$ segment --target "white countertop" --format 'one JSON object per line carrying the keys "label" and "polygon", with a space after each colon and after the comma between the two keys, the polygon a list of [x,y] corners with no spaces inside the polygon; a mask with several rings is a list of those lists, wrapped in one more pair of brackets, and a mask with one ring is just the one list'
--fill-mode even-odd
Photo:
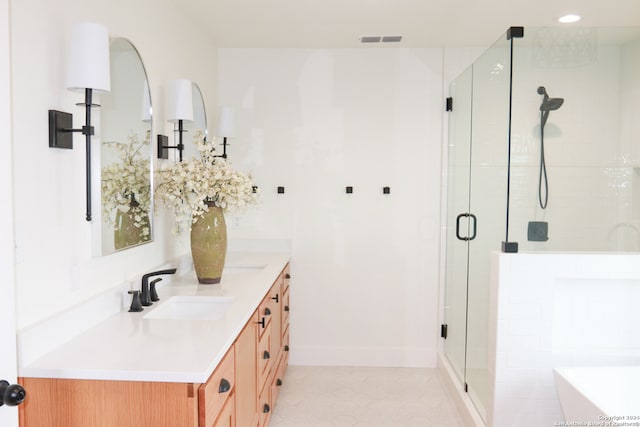
{"label": "white countertop", "polygon": [[[289,255],[281,253],[230,253],[219,285],[199,285],[194,273],[181,276],[171,276],[171,284],[158,287],[159,300],[142,312],[130,313],[126,309],[112,316],[29,364],[20,368],[19,375],[23,377],[142,381],[204,383],[223,357],[289,260]],[[142,317],[174,295],[201,295],[232,296],[236,299],[220,320],[192,320],[146,319]]]}

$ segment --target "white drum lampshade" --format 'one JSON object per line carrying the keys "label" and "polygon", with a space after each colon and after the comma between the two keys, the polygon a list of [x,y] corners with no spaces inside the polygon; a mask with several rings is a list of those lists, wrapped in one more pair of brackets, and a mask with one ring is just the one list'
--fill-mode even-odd
{"label": "white drum lampshade", "polygon": [[193,121],[193,96],[192,81],[185,79],[175,79],[168,83],[166,96],[167,108],[167,120],[171,122],[176,122],[180,120],[187,121]]}
{"label": "white drum lampshade", "polygon": [[234,120],[234,112],[232,108],[223,106],[224,107],[220,107],[219,115],[218,132],[217,136],[224,137],[235,137]]}
{"label": "white drum lampshade", "polygon": [[110,92],[109,32],[105,26],[95,23],[83,22],[72,25],[67,76],[67,89],[81,91],[88,89],[98,92]]}

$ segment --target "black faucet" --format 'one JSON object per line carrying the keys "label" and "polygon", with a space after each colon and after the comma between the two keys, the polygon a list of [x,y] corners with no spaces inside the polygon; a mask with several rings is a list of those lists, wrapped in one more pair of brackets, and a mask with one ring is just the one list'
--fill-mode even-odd
{"label": "black faucet", "polygon": [[159,301],[159,297],[156,290],[156,284],[162,280],[162,278],[158,278],[149,282],[149,288],[150,300],[153,302]]}
{"label": "black faucet", "polygon": [[149,306],[153,304],[150,297],[149,282],[149,278],[153,276],[168,274],[175,274],[177,270],[175,267],[171,269],[161,270],[145,274],[142,277],[142,282],[141,293],[140,297],[142,306]]}

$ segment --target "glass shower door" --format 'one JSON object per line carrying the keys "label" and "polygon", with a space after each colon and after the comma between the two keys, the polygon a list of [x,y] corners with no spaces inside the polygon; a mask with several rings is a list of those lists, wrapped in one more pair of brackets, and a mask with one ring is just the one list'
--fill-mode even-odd
{"label": "glass shower door", "polygon": [[478,217],[476,237],[469,245],[467,308],[466,354],[465,377],[468,394],[484,420],[489,402],[488,337],[491,252],[500,251],[506,225],[507,164],[508,159],[510,92],[510,42],[505,35],[473,63],[472,140],[470,174],[469,209]]}
{"label": "glass shower door", "polygon": [[471,141],[471,115],[472,69],[469,68],[450,85],[450,93],[453,100],[453,109],[449,115],[447,218],[447,233],[446,244],[447,252],[444,319],[447,326],[447,336],[444,342],[444,353],[462,384],[465,380],[466,324],[468,248],[468,241],[461,240],[457,237],[470,235],[468,217],[458,216],[469,212],[469,192]]}
{"label": "glass shower door", "polygon": [[482,418],[486,420],[486,409],[489,403],[488,330],[491,251],[500,250],[506,222],[507,166],[508,158],[510,93],[510,40],[505,36],[491,47],[451,84],[450,91],[453,98],[453,109],[449,117],[447,243],[445,310],[445,322],[447,326],[447,336],[444,346],[446,356]]}

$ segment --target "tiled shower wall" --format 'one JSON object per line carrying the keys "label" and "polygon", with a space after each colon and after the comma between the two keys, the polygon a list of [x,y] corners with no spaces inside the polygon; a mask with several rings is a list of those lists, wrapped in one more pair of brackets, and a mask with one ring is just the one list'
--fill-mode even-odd
{"label": "tiled shower wall", "polygon": [[[512,136],[512,178],[510,232],[511,239],[520,242],[520,251],[561,251],[640,250],[640,209],[633,201],[639,187],[638,168],[640,164],[640,128],[637,118],[640,114],[640,68],[638,57],[640,41],[610,45],[605,42],[605,32],[595,29],[573,34],[573,38],[540,29],[525,32],[525,41],[516,40],[513,65],[514,78]],[[545,128],[545,150],[549,184],[549,203],[545,211],[538,204],[538,190],[540,151],[540,117],[539,108],[542,98],[536,91],[538,86],[545,86],[551,97],[563,97],[565,101],[560,109],[551,112]],[[546,221],[549,225],[549,240],[545,242],[527,242],[527,225],[529,221]],[[549,42],[549,36],[558,38]]]}
{"label": "tiled shower wall", "polygon": [[489,377],[494,396],[488,405],[489,425],[496,427],[530,427],[549,426],[564,420],[556,393],[552,368],[580,366],[640,365],[640,337],[636,330],[640,320],[640,254],[507,254],[493,253],[492,267],[489,332]]}

